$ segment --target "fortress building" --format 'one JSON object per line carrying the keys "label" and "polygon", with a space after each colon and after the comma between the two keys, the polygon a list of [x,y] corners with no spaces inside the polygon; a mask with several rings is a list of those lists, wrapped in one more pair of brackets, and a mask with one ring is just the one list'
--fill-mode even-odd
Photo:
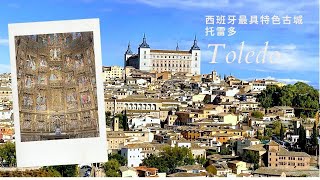
{"label": "fortress building", "polygon": [[179,50],[178,43],[175,50],[165,50],[151,49],[146,39],[145,34],[142,42],[139,46],[137,55],[131,51],[130,43],[129,42],[128,47],[124,55],[124,66],[131,66],[138,69],[145,71],[152,72],[151,71],[160,73],[165,71],[178,72],[183,72],[190,73],[196,75],[200,74],[201,50],[197,44],[197,40],[195,36],[194,42],[190,50]]}

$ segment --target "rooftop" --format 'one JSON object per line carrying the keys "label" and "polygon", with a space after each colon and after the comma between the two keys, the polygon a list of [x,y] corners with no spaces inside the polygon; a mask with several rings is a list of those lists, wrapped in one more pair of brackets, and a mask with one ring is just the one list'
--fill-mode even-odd
{"label": "rooftop", "polygon": [[175,53],[188,54],[192,54],[188,51],[184,51],[178,50],[179,51],[175,50],[150,50],[151,53]]}

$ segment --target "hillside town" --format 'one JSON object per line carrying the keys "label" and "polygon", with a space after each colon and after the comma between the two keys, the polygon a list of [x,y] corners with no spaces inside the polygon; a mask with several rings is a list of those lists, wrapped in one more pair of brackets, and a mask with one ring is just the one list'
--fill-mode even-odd
{"label": "hillside town", "polygon": [[[124,55],[124,66],[103,66],[101,77],[104,82],[104,92],[108,151],[109,161],[95,167],[89,176],[126,177],[315,177],[319,176],[319,115],[318,90],[306,84],[299,82],[293,85],[288,85],[272,79],[254,79],[247,81],[239,79],[233,75],[220,74],[218,70],[213,70],[208,74],[200,74],[201,51],[195,38],[190,50],[180,50],[178,44],[175,50],[161,50],[151,49],[144,35],[137,54],[132,53],[130,43]],[[1,74],[0,79],[0,141],[3,145],[8,142],[14,142],[14,126],[12,114],[12,102],[11,79],[10,74]],[[0,166],[5,167],[11,166],[5,162],[0,153]]]}

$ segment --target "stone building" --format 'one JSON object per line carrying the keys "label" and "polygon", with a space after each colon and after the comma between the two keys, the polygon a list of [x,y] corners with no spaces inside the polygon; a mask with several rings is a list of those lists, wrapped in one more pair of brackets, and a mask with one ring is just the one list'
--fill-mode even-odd
{"label": "stone building", "polygon": [[175,50],[165,50],[151,49],[144,35],[143,42],[139,46],[137,55],[132,52],[129,42],[128,47],[124,55],[124,66],[131,66],[137,69],[150,72],[153,71],[158,73],[167,71],[174,72],[184,72],[189,73],[195,75],[200,75],[201,50],[197,44],[197,40],[195,36],[194,42],[190,50],[180,50],[178,44]]}
{"label": "stone building", "polygon": [[280,145],[273,141],[272,141],[268,143],[266,147],[268,151],[267,153],[268,159],[268,167],[275,168],[283,169],[300,170],[304,170],[309,169],[311,156],[304,152],[299,152],[289,151],[281,147]]}

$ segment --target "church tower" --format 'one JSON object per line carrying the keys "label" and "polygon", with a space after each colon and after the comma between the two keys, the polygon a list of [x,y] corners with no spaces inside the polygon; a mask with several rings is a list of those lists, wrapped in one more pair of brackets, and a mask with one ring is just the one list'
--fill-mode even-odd
{"label": "church tower", "polygon": [[200,73],[200,69],[201,55],[201,51],[198,45],[197,44],[197,40],[196,35],[194,41],[192,48],[191,46],[190,52],[192,53],[191,71],[191,73],[195,75],[199,75]]}
{"label": "church tower", "polygon": [[146,39],[146,37],[144,33],[143,41],[140,45],[138,49],[139,59],[139,69],[144,71],[148,71],[152,70],[150,55],[150,47],[147,42]]}
{"label": "church tower", "polygon": [[119,131],[119,118],[118,117],[114,117],[113,126],[113,131]]}
{"label": "church tower", "polygon": [[130,42],[129,41],[127,49],[124,55],[124,67],[126,67],[128,58],[129,58],[133,55],[133,51],[132,53]]}

